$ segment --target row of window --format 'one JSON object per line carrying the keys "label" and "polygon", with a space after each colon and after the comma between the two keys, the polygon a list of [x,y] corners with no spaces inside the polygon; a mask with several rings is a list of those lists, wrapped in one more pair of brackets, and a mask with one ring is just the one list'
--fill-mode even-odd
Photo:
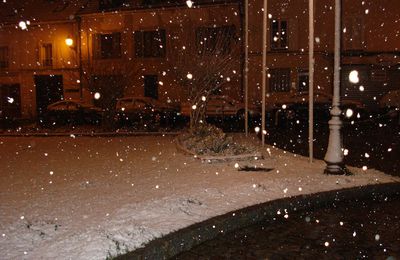
{"label": "row of window", "polygon": [[[51,43],[46,43],[41,45],[40,56],[40,61],[42,65],[47,67],[52,66],[53,62],[53,48]],[[0,46],[0,69],[5,69],[9,67],[9,48],[6,46]]]}
{"label": "row of window", "polygon": [[[234,25],[229,26],[211,27],[200,27],[196,29],[196,36],[195,43],[196,49],[199,54],[212,55],[225,55],[230,53],[232,49],[232,46],[236,40],[236,29]],[[159,30],[147,31],[135,31],[133,38],[135,49],[134,48],[135,57],[148,58],[161,57],[165,57],[166,53],[166,29],[157,29]],[[97,59],[121,58],[121,32],[113,32],[115,33],[103,34],[95,34],[93,43],[94,57]]]}
{"label": "row of window", "polygon": [[[206,55],[225,55],[230,53],[233,45],[236,41],[236,28],[233,24],[229,26],[211,27],[200,27],[196,29],[196,40],[195,45],[198,53]],[[133,38],[135,48],[134,51],[135,57],[142,58],[160,58],[166,56],[166,30],[164,29],[149,31],[135,31]],[[93,40],[93,55],[95,59],[111,59],[120,58],[122,54],[122,44],[120,32],[105,34],[95,34]],[[50,42],[41,45],[39,62],[45,67],[49,67],[53,65],[53,46]],[[7,45],[0,47],[0,68],[8,68],[9,64],[9,51]]]}

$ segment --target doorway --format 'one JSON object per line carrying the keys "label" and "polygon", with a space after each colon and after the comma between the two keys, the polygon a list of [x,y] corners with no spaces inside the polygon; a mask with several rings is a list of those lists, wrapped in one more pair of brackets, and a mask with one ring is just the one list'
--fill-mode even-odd
{"label": "doorway", "polygon": [[144,78],[144,96],[146,97],[150,97],[156,99],[158,99],[158,80],[157,75],[145,75]]}
{"label": "doorway", "polygon": [[0,86],[0,119],[13,120],[17,119],[21,117],[21,108],[20,85],[18,84],[4,84]]}
{"label": "doorway", "polygon": [[63,79],[62,75],[34,75],[34,81],[36,88],[36,100],[37,114],[40,118],[47,110],[48,105],[63,99]]}

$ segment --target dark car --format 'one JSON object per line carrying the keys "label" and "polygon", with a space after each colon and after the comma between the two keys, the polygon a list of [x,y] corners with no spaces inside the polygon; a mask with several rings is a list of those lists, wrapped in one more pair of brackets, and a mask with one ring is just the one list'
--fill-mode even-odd
{"label": "dark car", "polygon": [[97,124],[101,122],[102,114],[103,113],[102,109],[90,104],[85,103],[81,101],[71,100],[62,100],[49,105],[45,114],[44,119],[44,123],[48,125],[73,124],[83,124],[88,123],[93,124]]}
{"label": "dark car", "polygon": [[169,123],[173,122],[176,118],[178,114],[179,109],[174,106],[170,104],[166,104],[158,100],[148,97],[123,97],[125,98],[118,99],[116,105],[116,121],[121,124],[126,123],[149,123],[162,124]]}
{"label": "dark car", "polygon": [[[304,122],[308,118],[309,94],[307,90],[303,92],[298,92],[278,97],[271,95],[266,99],[267,109],[274,121],[274,125],[278,125],[282,122],[301,119],[300,121]],[[319,91],[314,91],[314,120],[317,121],[326,122],[331,118],[330,111],[332,103],[332,96],[326,93]],[[360,118],[365,112],[364,106],[360,101],[346,99],[341,101],[342,118],[346,121],[352,121]]]}

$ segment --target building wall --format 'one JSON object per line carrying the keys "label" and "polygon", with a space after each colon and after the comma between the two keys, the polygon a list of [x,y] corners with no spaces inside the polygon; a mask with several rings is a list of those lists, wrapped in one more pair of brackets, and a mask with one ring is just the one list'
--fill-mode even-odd
{"label": "building wall", "polygon": [[[28,118],[36,116],[36,89],[34,79],[34,75],[63,75],[63,96],[67,99],[80,99],[79,53],[81,48],[83,69],[82,86],[82,96],[85,101],[93,103],[93,90],[90,86],[93,76],[120,75],[122,79],[114,84],[110,82],[109,87],[112,91],[116,84],[122,85],[123,95],[144,96],[144,82],[143,75],[158,75],[159,100],[166,102],[179,103],[187,99],[188,89],[182,85],[173,69],[174,64],[189,62],[187,72],[191,73],[202,60],[197,57],[195,45],[196,28],[229,25],[235,25],[237,39],[233,54],[234,60],[230,63],[231,71],[224,76],[223,94],[227,94],[238,100],[243,99],[241,58],[243,49],[241,26],[243,22],[243,14],[240,4],[212,4],[193,8],[179,7],[103,12],[81,15],[81,39],[78,34],[79,20],[42,22],[33,22],[28,26],[28,30],[22,30],[15,24],[1,24],[0,29],[0,46],[7,46],[9,50],[9,68],[0,69],[0,85],[9,84],[20,84],[21,106],[21,117]],[[362,80],[365,89],[364,93],[357,92],[359,86],[349,84],[346,80],[346,75],[342,75],[342,97],[356,98],[371,104],[371,98],[378,100],[380,95],[391,89],[399,89],[400,39],[400,3],[396,0],[343,0],[342,66],[345,73],[358,68],[366,78]],[[308,0],[289,1],[268,0],[267,69],[290,68],[290,88],[288,92],[272,92],[267,78],[267,88],[268,96],[273,96],[277,99],[297,91],[299,73],[308,69]],[[332,94],[333,71],[334,0],[316,1],[315,12],[315,90]],[[250,103],[261,103],[261,82],[263,1],[249,0],[249,91]],[[135,58],[134,32],[140,30],[156,30],[166,29],[166,56],[161,58]],[[96,33],[121,32],[121,57],[117,59],[94,59],[93,40]],[[271,48],[271,30],[270,25],[273,20],[287,21],[288,48],[276,51]],[[41,43],[51,43],[53,47],[53,66],[45,67],[41,62]],[[72,37],[76,43],[73,48],[66,46],[65,37]],[[189,60],[183,60],[180,54],[184,46],[189,54]]]}
{"label": "building wall", "polygon": [[[369,0],[365,1],[359,0],[343,0],[342,9],[343,29],[342,38],[343,66],[362,64],[386,70],[390,73],[396,73],[393,67],[399,66],[400,60],[399,56],[400,36],[399,26],[400,2],[393,0],[375,1]],[[280,68],[291,68],[290,79],[292,86],[298,86],[298,71],[308,68],[308,1],[304,0],[292,1],[268,0],[267,50],[267,69]],[[315,1],[315,73],[314,90],[332,93],[333,77],[334,10],[334,0]],[[249,47],[250,57],[249,80],[250,96],[256,102],[262,99],[260,95],[262,78],[261,74],[262,54],[262,39],[263,1],[250,0],[249,15]],[[271,48],[271,23],[274,19],[287,21],[288,27],[288,49],[276,51]],[[396,86],[390,86],[391,78],[396,77],[388,74],[388,81],[383,81],[381,85],[371,84],[367,89],[374,93],[387,91]],[[268,95],[273,96],[275,100],[287,95],[287,92],[272,92],[267,78],[267,89]],[[352,97],[363,100],[363,94]],[[291,88],[289,93],[298,92],[296,88]],[[349,97],[346,93],[342,91],[343,97]],[[365,102],[369,98],[365,97]]]}
{"label": "building wall", "polygon": [[[150,9],[127,11],[117,13],[113,12],[83,15],[82,20],[82,52],[84,71],[89,75],[124,75],[123,83],[125,96],[144,96],[144,82],[143,75],[157,75],[159,83],[158,88],[158,99],[165,102],[179,103],[186,100],[188,95],[188,90],[177,78],[179,77],[173,69],[177,64],[181,66],[186,63],[187,68],[185,73],[191,73],[196,78],[196,64],[201,59],[196,53],[195,41],[196,37],[196,27],[214,27],[235,25],[237,42],[232,46],[231,56],[235,59],[228,65],[232,68],[228,75],[223,75],[227,79],[223,86],[223,93],[232,96],[238,100],[242,100],[241,79],[241,65],[240,61],[241,49],[241,30],[239,4],[229,4],[227,5],[216,5],[193,8],[182,7],[161,9]],[[151,31],[160,29],[164,29],[166,33],[166,57],[144,58],[135,56],[134,35],[135,31]],[[93,55],[95,51],[93,42],[96,34],[105,34],[113,32],[121,32],[121,57],[116,59],[96,59]],[[186,59],[181,55],[183,47],[188,55]],[[86,85],[86,94],[91,95],[90,87]],[[220,68],[208,68],[217,71]]]}
{"label": "building wall", "polygon": [[[64,88],[63,92],[64,98],[79,98],[79,85],[78,60],[76,50],[72,49],[65,44],[65,40],[68,36],[77,35],[76,24],[71,22],[36,23],[32,22],[27,28],[27,30],[23,30],[14,24],[7,25],[0,27],[0,46],[8,46],[9,65],[8,68],[0,69],[0,84],[20,84],[21,106],[21,118],[31,118],[36,116],[36,89],[34,79],[34,75],[62,75]],[[53,62],[52,66],[44,66],[42,62],[42,52],[41,45],[45,43],[52,43]]]}

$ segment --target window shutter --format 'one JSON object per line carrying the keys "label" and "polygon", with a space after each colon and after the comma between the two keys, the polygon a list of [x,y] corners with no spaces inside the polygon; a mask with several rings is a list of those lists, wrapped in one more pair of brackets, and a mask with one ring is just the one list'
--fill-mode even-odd
{"label": "window shutter", "polygon": [[299,40],[299,36],[298,31],[299,24],[297,19],[289,19],[288,24],[287,32],[288,36],[288,45],[290,50],[294,51],[299,49],[299,43],[298,45]]}
{"label": "window shutter", "polygon": [[102,58],[101,57],[101,52],[100,35],[98,34],[93,34],[92,37],[93,58],[96,59]]}
{"label": "window shutter", "polygon": [[165,57],[166,55],[166,33],[165,29],[161,29],[160,31],[159,29],[159,37],[160,41],[159,46],[161,45],[162,47],[163,48],[159,47],[160,51],[160,57]]}
{"label": "window shutter", "polygon": [[112,57],[121,57],[121,34],[118,32],[112,34],[112,42],[113,40],[112,48],[113,48],[112,52]]}

